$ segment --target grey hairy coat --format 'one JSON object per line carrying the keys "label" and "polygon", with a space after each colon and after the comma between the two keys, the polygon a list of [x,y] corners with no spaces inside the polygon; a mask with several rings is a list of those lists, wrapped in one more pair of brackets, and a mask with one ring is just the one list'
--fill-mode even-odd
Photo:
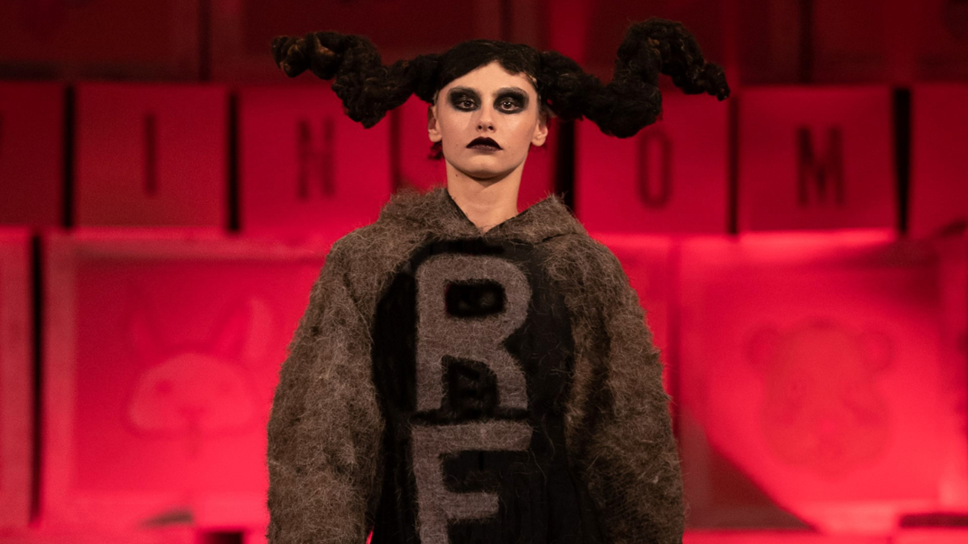
{"label": "grey hairy coat", "polygon": [[405,194],[392,198],[376,222],[343,237],[332,246],[281,370],[268,428],[269,508],[271,514],[267,540],[273,544],[362,544],[373,523],[373,516],[380,500],[382,472],[381,439],[385,425],[373,380],[371,358],[375,310],[395,271],[428,242],[464,239],[519,242],[543,247],[550,256],[543,265],[553,287],[563,296],[574,339],[574,369],[565,411],[565,439],[569,463],[585,484],[609,544],[681,543],[685,513],[679,462],[667,407],[668,398],[662,387],[662,366],[636,295],[615,256],[592,238],[554,195],[483,234],[458,209],[442,187],[425,195]]}

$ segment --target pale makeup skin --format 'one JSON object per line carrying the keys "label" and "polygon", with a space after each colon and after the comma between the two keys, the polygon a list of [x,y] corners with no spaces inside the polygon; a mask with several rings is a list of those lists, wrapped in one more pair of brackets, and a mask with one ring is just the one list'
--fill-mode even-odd
{"label": "pale makeup skin", "polygon": [[[517,200],[524,165],[531,145],[542,146],[548,136],[547,115],[542,110],[534,85],[525,74],[511,74],[495,61],[476,69],[451,82],[439,91],[435,103],[428,109],[428,131],[431,142],[441,142],[446,168],[448,192],[469,219],[483,232],[518,214]],[[485,144],[470,145],[479,138],[489,138],[497,147]]]}

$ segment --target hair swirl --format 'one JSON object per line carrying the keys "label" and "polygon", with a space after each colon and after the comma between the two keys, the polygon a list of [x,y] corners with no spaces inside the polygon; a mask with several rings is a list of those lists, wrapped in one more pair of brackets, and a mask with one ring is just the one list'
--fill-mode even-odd
{"label": "hair swirl", "polygon": [[290,77],[295,77],[308,69],[319,78],[333,81],[332,89],[340,99],[348,116],[368,128],[380,121],[388,111],[401,105],[413,94],[423,97],[429,92],[428,88],[436,71],[436,55],[422,55],[412,60],[402,60],[384,67],[380,54],[372,43],[365,37],[356,35],[346,35],[333,32],[315,32],[302,37],[280,36],[272,41],[272,50],[275,63]]}
{"label": "hair swirl", "polygon": [[572,59],[553,51],[540,52],[526,45],[487,40],[473,40],[459,44],[442,54],[424,55],[385,66],[373,44],[366,37],[328,32],[311,33],[303,37],[277,37],[271,45],[275,62],[288,76],[295,77],[308,69],[319,78],[333,81],[333,89],[342,102],[348,116],[366,127],[374,126],[388,111],[401,105],[412,95],[432,104],[439,90],[455,79],[481,66],[497,60],[509,72],[526,74],[533,80],[542,102],[562,120],[590,119],[605,133],[624,138],[632,136],[657,120],[662,110],[661,94],[658,85],[659,74],[666,74],[686,94],[708,93],[723,101],[731,93],[721,65],[706,62],[694,37],[681,23],[657,18],[631,25],[618,51],[612,80],[605,85],[595,76],[586,72]]}

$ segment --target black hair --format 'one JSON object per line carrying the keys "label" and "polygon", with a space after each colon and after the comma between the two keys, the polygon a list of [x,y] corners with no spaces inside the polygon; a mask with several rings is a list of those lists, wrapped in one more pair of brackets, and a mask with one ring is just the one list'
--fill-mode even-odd
{"label": "black hair", "polygon": [[708,93],[723,101],[730,93],[722,66],[705,61],[695,38],[681,23],[657,18],[631,25],[618,51],[612,81],[604,85],[596,76],[587,73],[573,60],[554,51],[539,51],[526,45],[489,40],[473,40],[461,43],[443,53],[422,55],[385,66],[374,45],[366,37],[328,32],[310,33],[303,37],[279,36],[271,42],[274,61],[288,76],[295,77],[308,69],[318,77],[333,81],[332,89],[342,101],[347,116],[367,127],[375,125],[388,111],[402,105],[412,94],[432,104],[437,92],[452,81],[477,68],[495,61],[511,73],[524,73],[533,81],[542,104],[563,120],[590,119],[605,133],[623,138],[633,136],[641,129],[655,122],[661,112],[661,94],[658,87],[659,74],[666,74],[686,94]]}

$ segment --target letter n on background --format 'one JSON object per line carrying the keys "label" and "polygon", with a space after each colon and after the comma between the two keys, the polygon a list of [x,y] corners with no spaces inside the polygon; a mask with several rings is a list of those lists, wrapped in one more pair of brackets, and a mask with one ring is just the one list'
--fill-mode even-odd
{"label": "letter n on background", "polygon": [[389,122],[385,119],[369,130],[343,115],[341,101],[328,89],[287,89],[249,88],[241,91],[239,97],[239,132],[240,224],[245,233],[337,232],[341,234],[375,220],[381,207],[391,195]]}

